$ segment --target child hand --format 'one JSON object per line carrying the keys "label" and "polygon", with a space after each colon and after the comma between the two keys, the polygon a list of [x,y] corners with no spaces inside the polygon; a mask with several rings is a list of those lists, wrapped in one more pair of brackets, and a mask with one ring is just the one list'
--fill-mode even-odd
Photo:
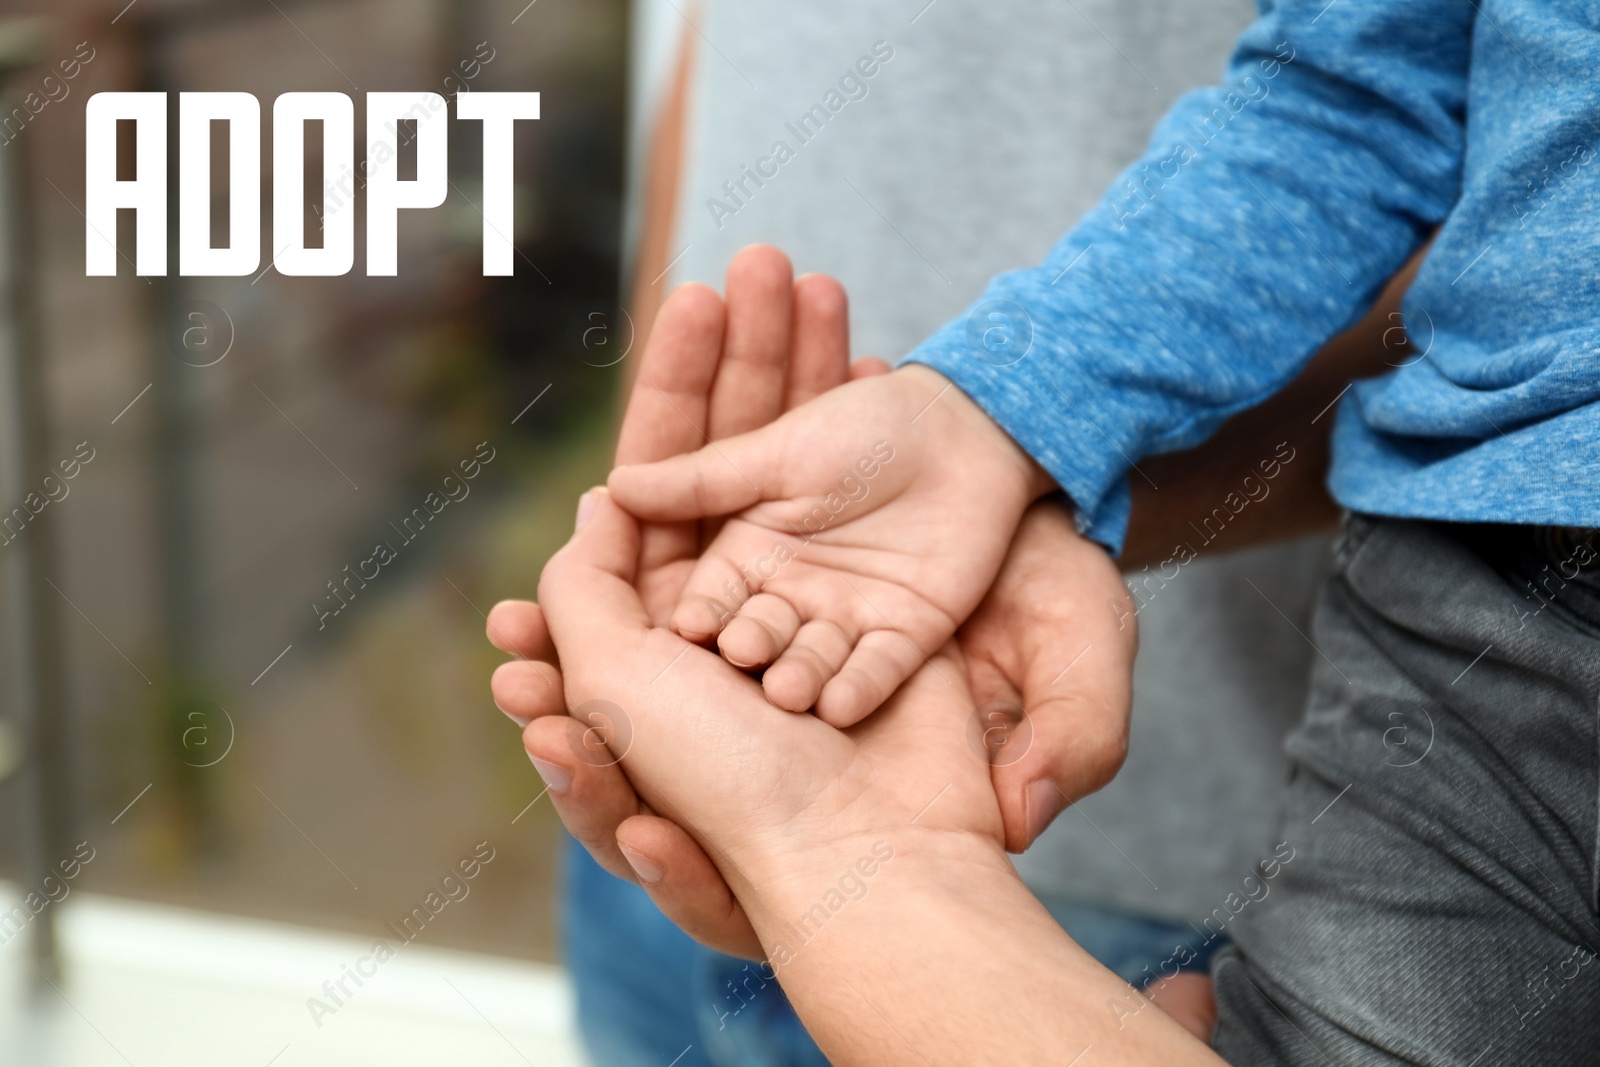
{"label": "child hand", "polygon": [[1027,504],[1050,487],[1048,477],[977,405],[936,372],[912,365],[890,374],[849,383],[789,413],[765,427],[662,462],[615,469],[608,484],[618,503],[647,521],[672,522],[733,514],[696,565],[670,622],[690,641],[715,639],[727,660],[745,669],[767,667],[762,682],[770,702],[792,711],[816,710],[831,725],[847,727],[870,713],[949,639],[989,590]]}
{"label": "child hand", "polygon": [[[636,587],[641,525],[598,489],[579,508],[584,518],[572,540],[546,564],[538,594],[563,664],[566,698],[574,708],[600,699],[631,724],[624,744],[605,738],[648,810],[667,815],[713,857],[722,876],[748,896],[790,880],[791,865],[809,853],[830,854],[834,841],[877,837],[888,828],[897,842],[926,835],[976,837],[999,855],[1002,823],[986,769],[961,743],[973,707],[964,664],[953,644],[936,650],[880,714],[846,733],[808,717],[780,714],[768,706],[755,682],[714,655],[652,625]],[[523,736],[529,753],[549,763],[571,762],[571,721],[549,716],[533,721]],[[567,783],[563,818],[570,819],[571,783]],[[797,884],[811,884],[810,870]]]}

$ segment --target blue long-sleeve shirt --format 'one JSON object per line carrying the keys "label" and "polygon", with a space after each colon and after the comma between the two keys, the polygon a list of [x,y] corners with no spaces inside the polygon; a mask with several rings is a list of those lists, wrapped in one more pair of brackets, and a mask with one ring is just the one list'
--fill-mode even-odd
{"label": "blue long-sleeve shirt", "polygon": [[1439,234],[1401,308],[1415,349],[1397,370],[1353,387],[1338,408],[1330,487],[1343,506],[1380,515],[1533,524],[1600,526],[1600,6],[1592,0],[1288,0],[1262,3],[1262,16],[1239,41],[1223,86],[1185,95],[1157,129],[1146,153],[1038,268],[999,275],[970,313],[948,324],[908,356],[951,377],[1049,471],[1076,504],[1083,530],[1116,549],[1128,518],[1127,471],[1141,456],[1193,447],[1231,415],[1266,399],[1294,376],[1326,340],[1361,316],[1387,280],[1437,227]]}

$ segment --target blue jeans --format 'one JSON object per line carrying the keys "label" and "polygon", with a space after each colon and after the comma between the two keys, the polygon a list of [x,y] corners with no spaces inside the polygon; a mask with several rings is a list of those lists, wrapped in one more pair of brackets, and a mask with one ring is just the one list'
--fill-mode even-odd
{"label": "blue jeans", "polygon": [[[816,1047],[776,982],[764,981],[755,966],[698,945],[663,916],[642,890],[607,873],[570,838],[564,855],[563,927],[568,965],[576,987],[579,1028],[592,1061],[608,1067],[823,1067],[829,1062]],[[1043,902],[1074,940],[1120,976],[1136,985],[1144,985],[1181,944],[1196,955],[1190,969],[1204,970],[1211,955],[1226,942],[1222,937],[1209,940],[1193,928],[1043,897]]]}

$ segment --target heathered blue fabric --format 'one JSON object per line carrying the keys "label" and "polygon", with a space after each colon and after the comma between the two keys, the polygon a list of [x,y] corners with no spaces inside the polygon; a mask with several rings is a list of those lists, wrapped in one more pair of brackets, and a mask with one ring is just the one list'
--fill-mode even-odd
{"label": "heathered blue fabric", "polygon": [[1296,374],[1323,342],[1361,316],[1386,281],[1437,228],[1437,239],[1402,307],[1416,354],[1393,372],[1353,387],[1339,406],[1330,485],[1340,504],[1391,517],[1600,526],[1600,75],[1600,1],[1581,0],[1314,0],[1263,4],[1261,18],[1241,38],[1223,86],[1186,95],[1157,128],[1147,153],[1037,268],[999,275],[970,313],[946,325],[907,357],[950,376],[1049,471],[1078,506],[1083,530],[1115,549],[1124,537],[1129,507],[1126,472],[1141,456],[1193,447],[1231,415],[1267,398]]}

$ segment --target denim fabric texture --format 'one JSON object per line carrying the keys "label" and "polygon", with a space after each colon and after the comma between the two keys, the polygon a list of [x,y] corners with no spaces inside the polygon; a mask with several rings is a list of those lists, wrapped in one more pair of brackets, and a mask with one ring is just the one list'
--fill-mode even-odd
{"label": "denim fabric texture", "polygon": [[1285,744],[1294,766],[1280,836],[1296,850],[1264,900],[1247,908],[1231,928],[1236,943],[1213,964],[1220,1017],[1214,1047],[1234,1064],[1593,1064],[1600,1052],[1600,923],[1597,919],[1600,659],[1600,539],[1555,539],[1539,528],[1473,526],[1358,517],[1350,521],[1337,572],[1325,591],[1311,636],[1319,652],[1304,724]]}

